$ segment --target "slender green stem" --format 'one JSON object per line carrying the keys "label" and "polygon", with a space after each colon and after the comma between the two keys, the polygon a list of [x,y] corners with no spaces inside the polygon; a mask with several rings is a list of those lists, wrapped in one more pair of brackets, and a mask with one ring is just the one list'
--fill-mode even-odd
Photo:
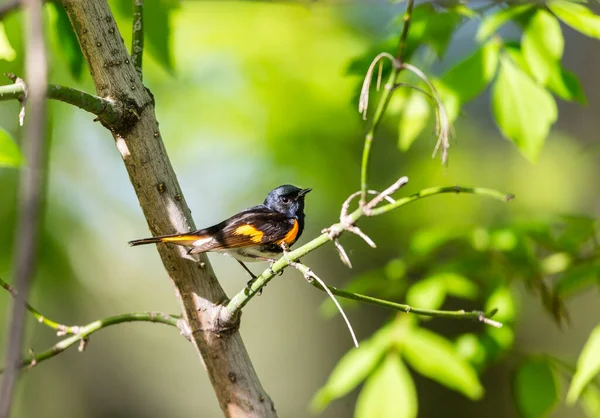
{"label": "slender green stem", "polygon": [[[121,113],[112,101],[92,95],[82,91],[68,87],[56,85],[48,85],[46,94],[47,98],[67,103],[78,107],[97,116],[103,121],[110,124],[117,123],[120,119]],[[21,100],[25,98],[26,94],[26,86],[22,81],[18,81],[13,84],[0,86],[0,101],[11,100]]]}
{"label": "slender green stem", "polygon": [[[289,264],[288,260],[293,262],[331,241],[330,234],[337,237],[346,230],[348,225],[352,225],[365,215],[364,204],[347,216],[344,223],[337,223],[328,228],[328,232],[323,233],[306,244],[292,251],[287,253],[287,257],[282,257],[275,262],[271,268],[266,270],[252,283],[251,287],[244,289],[236,294],[223,308],[221,312],[221,321],[226,324],[233,322],[241,310],[276,274],[285,269]],[[413,195],[400,199],[395,202],[370,210],[369,215],[374,216],[382,214],[420,199],[446,193],[464,193],[484,196],[507,201],[512,199],[513,195],[503,193],[495,190],[484,188],[469,188],[457,186],[451,187],[438,187],[425,189]],[[371,298],[370,303],[378,304],[379,299]],[[379,305],[386,307],[391,307],[387,301]],[[431,316],[445,316],[436,314],[432,310]],[[337,295],[345,297],[342,293]],[[458,316],[452,314],[446,316]],[[394,304],[398,306],[408,306]]]}
{"label": "slender green stem", "polygon": [[[30,303],[25,302],[25,305],[28,311],[41,323],[57,331],[62,334],[75,334],[79,327],[75,326],[67,326],[56,322],[50,319],[43,315],[36,309],[29,304]],[[2,279],[0,277],[0,286],[6,290],[15,298],[16,298],[17,293],[15,289]]]}
{"label": "slender green stem", "polygon": [[436,187],[424,189],[410,196],[399,199],[394,203],[387,204],[372,210],[371,212],[371,216],[381,215],[402,206],[425,197],[442,194],[451,193],[459,194],[463,193],[479,195],[501,200],[506,202],[511,201],[514,197],[514,195],[501,192],[492,189],[475,187],[477,188],[470,188],[458,186],[451,186],[449,187]]}
{"label": "slender green stem", "polygon": [[[411,21],[413,8],[414,4],[414,0],[409,0],[406,11],[403,18],[404,24],[400,37],[397,57],[392,62],[393,67],[379,99],[378,104],[369,129],[365,137],[361,165],[361,195],[360,202],[362,206],[366,203],[368,186],[368,167],[373,140],[377,129],[381,121],[393,94],[398,77],[403,69],[401,65]],[[368,77],[372,76],[369,72]]]}
{"label": "slender green stem", "polygon": [[[160,323],[171,326],[178,327],[179,318],[169,314],[150,312],[143,312],[139,313],[130,313],[118,315],[95,321],[87,325],[79,327],[77,333],[60,341],[49,349],[40,353],[35,353],[21,362],[21,367],[32,367],[41,362],[56,356],[75,344],[80,342],[80,351],[82,351],[85,345],[85,341],[94,333],[110,326],[128,322],[147,322]],[[0,373],[4,371],[0,368]]]}
{"label": "slender green stem", "polygon": [[[482,311],[472,311],[468,312],[463,310],[454,311],[436,310],[419,308],[413,307],[409,305],[397,303],[360,294],[346,291],[328,285],[327,288],[335,295],[349,299],[398,310],[408,313],[412,313],[417,315],[442,318],[470,319],[480,321],[499,328],[503,325],[497,321],[493,321],[486,317]],[[322,291],[326,291],[317,281],[310,283],[315,287]]]}
{"label": "slender green stem", "polygon": [[414,0],[408,0],[407,7],[403,19],[404,23],[399,42],[398,47],[397,58],[400,63],[402,63],[403,59],[404,52],[406,48],[408,34],[409,32],[414,4]]}
{"label": "slender green stem", "polygon": [[132,61],[141,81],[143,78],[142,66],[144,43],[144,16],[143,9],[144,5],[143,0],[133,0],[133,13],[132,36],[132,44],[131,53]]}

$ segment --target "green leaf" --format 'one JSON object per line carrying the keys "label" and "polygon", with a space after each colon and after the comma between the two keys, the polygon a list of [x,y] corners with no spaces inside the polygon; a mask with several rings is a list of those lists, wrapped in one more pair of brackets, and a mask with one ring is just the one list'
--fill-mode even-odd
{"label": "green leaf", "polygon": [[520,365],[515,374],[513,384],[513,389],[516,405],[520,413],[523,418],[532,418],[547,417],[556,406],[560,399],[560,391],[559,382],[555,373],[550,363],[546,360],[542,358],[529,358]]}
{"label": "green leaf", "polygon": [[411,306],[428,309],[439,309],[442,305],[446,296],[446,287],[443,280],[439,280],[435,277],[431,277],[419,281],[412,285],[408,290],[406,296],[407,303]]}
{"label": "green leaf", "polygon": [[557,0],[548,2],[548,6],[553,13],[561,20],[574,29],[590,37],[600,38],[600,16],[595,15],[589,8],[583,5],[561,0]]}
{"label": "green leaf", "polygon": [[0,60],[13,61],[16,57],[16,52],[12,47],[6,35],[3,22],[0,21]]}
{"label": "green leaf", "polygon": [[145,36],[147,41],[146,45],[146,51],[166,70],[172,74],[174,69],[171,48],[171,12],[178,7],[176,1],[170,0],[153,0],[144,4],[144,18]]}
{"label": "green leaf", "polygon": [[381,358],[392,342],[392,328],[388,325],[379,330],[372,338],[365,342],[361,342],[360,347],[354,348],[347,352],[337,364],[328,379],[326,383],[315,395],[311,401],[310,407],[313,412],[317,413],[326,408],[328,404],[352,391],[355,387],[368,377],[379,362]]}
{"label": "green leaf", "polygon": [[589,286],[593,286],[597,284],[600,276],[600,264],[598,260],[592,260],[575,266],[569,269],[562,274],[556,283],[554,291],[560,298],[566,298],[584,290]]}
{"label": "green leaf", "polygon": [[80,48],[80,46],[64,7],[54,2],[50,2],[54,8],[56,15],[55,25],[57,29],[57,38],[60,45],[59,49],[64,58],[67,62],[71,74],[75,80],[80,80],[81,78],[84,62],[84,58]]}
{"label": "green leaf", "polygon": [[580,399],[581,405],[584,410],[586,414],[589,418],[596,418],[600,417],[600,389],[597,387],[589,384],[582,394]]}
{"label": "green leaf", "polygon": [[499,74],[493,88],[492,97],[493,112],[497,123],[503,134],[509,139],[514,142],[524,155],[532,162],[536,161],[552,124],[557,120],[557,107],[552,95],[538,85],[525,73],[515,66],[508,57],[502,57]]}
{"label": "green leaf", "polygon": [[389,353],[382,364],[368,380],[358,397],[354,417],[359,418],[410,418],[417,417],[418,406],[416,389],[409,372],[397,354]]}
{"label": "green leaf", "polygon": [[576,101],[581,104],[587,104],[587,99],[577,76],[573,73],[561,67],[560,67],[558,71],[552,71],[550,74],[546,84],[549,90],[562,99],[568,101]]}
{"label": "green leaf", "polygon": [[[424,3],[414,8],[410,30],[408,34],[407,41],[406,59],[421,45],[426,44],[432,47],[432,48],[440,58],[443,56],[452,38],[452,35],[456,26],[460,22],[461,17],[458,13],[451,11],[442,11],[438,12],[434,6],[430,3]],[[398,23],[403,24],[401,15]]]}
{"label": "green leaf", "polygon": [[452,343],[439,335],[422,328],[416,328],[408,335],[404,343],[403,354],[407,362],[419,373],[463,394],[472,399],[479,399],[483,396],[484,390],[473,367],[466,361],[458,355]]}
{"label": "green leaf", "polygon": [[460,357],[475,365],[482,365],[486,359],[486,351],[476,334],[468,333],[458,337],[455,342],[455,350]]}
{"label": "green leaf", "polygon": [[552,71],[560,71],[558,63],[562,57],[564,49],[564,41],[560,25],[557,19],[551,14],[543,9],[539,9],[534,14],[524,31],[522,39],[522,52],[534,78],[540,83],[545,85]]}
{"label": "green leaf", "polygon": [[497,312],[493,319],[503,322],[510,322],[514,320],[516,313],[514,298],[509,288],[505,286],[500,286],[494,290],[488,299],[485,306],[485,311],[489,312],[497,308]]}
{"label": "green leaf", "polygon": [[526,12],[534,7],[534,4],[524,4],[522,5],[514,6],[502,9],[495,13],[487,16],[483,19],[476,34],[476,38],[478,42],[483,42],[494,33],[502,26],[510,20]]}
{"label": "green leaf", "polygon": [[477,285],[467,278],[457,273],[448,272],[446,273],[441,273],[436,275],[437,279],[443,281],[446,288],[446,292],[450,295],[466,299],[473,300],[478,296],[478,289]]}
{"label": "green leaf", "polygon": [[600,325],[598,325],[591,333],[578,359],[576,371],[574,375],[566,398],[567,404],[572,405],[575,403],[586,386],[594,376],[600,372]]}
{"label": "green leaf", "polygon": [[409,95],[405,103],[399,119],[399,148],[403,151],[407,151],[413,143],[425,128],[430,117],[431,110],[431,106],[427,98],[421,92],[413,91]]}
{"label": "green leaf", "polygon": [[486,43],[476,50],[475,53],[448,70],[441,79],[444,85],[454,91],[460,99],[461,103],[463,104],[471,100],[480,94],[492,80],[496,73],[499,59],[500,43],[494,40]]}
{"label": "green leaf", "polygon": [[17,145],[6,131],[0,129],[0,166],[11,167],[19,167],[23,162],[23,158],[21,153]]}
{"label": "green leaf", "polygon": [[406,263],[401,259],[393,259],[385,266],[384,271],[386,278],[391,281],[401,280],[405,275],[406,271]]}

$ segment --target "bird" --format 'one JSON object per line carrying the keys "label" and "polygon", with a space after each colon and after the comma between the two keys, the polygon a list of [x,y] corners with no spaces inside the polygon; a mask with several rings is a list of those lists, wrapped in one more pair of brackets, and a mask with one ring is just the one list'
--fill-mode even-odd
{"label": "bird", "polygon": [[129,246],[135,246],[156,243],[170,243],[190,247],[187,254],[196,254],[210,252],[221,253],[235,258],[252,278],[248,283],[250,287],[257,276],[252,273],[244,263],[249,262],[266,261],[274,264],[277,257],[294,244],[300,237],[304,229],[305,221],[304,207],[305,203],[305,195],[310,192],[311,188],[302,189],[292,185],[287,184],[278,187],[270,191],[262,204],[245,209],[219,223],[209,227],[190,232],[158,236],[130,241]]}

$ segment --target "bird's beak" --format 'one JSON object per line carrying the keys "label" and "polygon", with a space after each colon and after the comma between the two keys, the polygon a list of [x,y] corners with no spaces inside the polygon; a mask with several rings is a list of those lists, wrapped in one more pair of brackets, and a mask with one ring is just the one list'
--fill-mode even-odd
{"label": "bird's beak", "polygon": [[313,189],[311,188],[306,188],[308,189],[303,189],[298,192],[298,197],[301,197],[305,195],[311,191]]}

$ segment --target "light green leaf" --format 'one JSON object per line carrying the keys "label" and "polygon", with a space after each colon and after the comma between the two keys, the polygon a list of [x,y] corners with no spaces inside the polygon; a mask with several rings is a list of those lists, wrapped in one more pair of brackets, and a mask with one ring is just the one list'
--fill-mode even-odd
{"label": "light green leaf", "polygon": [[403,354],[406,360],[417,372],[465,395],[471,399],[479,399],[483,396],[484,390],[473,367],[466,361],[458,355],[452,343],[437,334],[422,328],[417,328],[410,333],[404,343]]}
{"label": "light green leaf", "polygon": [[532,162],[536,161],[552,124],[557,120],[557,107],[552,95],[538,85],[525,73],[515,66],[507,56],[501,58],[500,71],[493,88],[492,97],[493,112],[499,128],[506,137],[514,142],[524,155]]}
{"label": "light green leaf", "polygon": [[[512,346],[514,342],[515,337],[514,332],[511,328],[507,326],[503,326],[502,328],[490,327],[486,327],[485,330],[486,334],[494,341],[497,347],[506,350]],[[494,319],[497,319],[495,315]]]}
{"label": "light green leaf", "polygon": [[[443,56],[452,38],[452,36],[457,24],[461,21],[461,16],[457,13],[453,11],[440,11],[431,3],[426,2],[415,7],[413,11],[411,27],[407,39],[407,46],[405,58],[410,57],[415,50],[424,44],[428,44],[436,53],[439,57]],[[402,14],[399,19],[399,23],[403,24]]]}
{"label": "light green leaf", "polygon": [[488,299],[485,306],[485,311],[489,312],[497,308],[497,312],[493,319],[503,322],[510,322],[514,320],[516,313],[514,298],[509,288],[505,286],[500,286],[494,290]]}
{"label": "light green leaf", "polygon": [[573,73],[561,67],[560,66],[559,71],[551,71],[546,84],[549,90],[562,99],[568,101],[576,101],[581,104],[587,104],[587,99],[577,76]]}
{"label": "light green leaf", "polygon": [[146,51],[155,58],[158,63],[170,73],[174,70],[171,48],[171,34],[172,32],[170,14],[177,6],[177,2],[170,0],[153,0],[144,4],[144,16],[145,34],[147,42],[146,45]]}
{"label": "light green leaf", "polygon": [[446,287],[444,281],[436,279],[436,277],[431,277],[419,281],[414,284],[408,289],[406,297],[407,303],[411,306],[428,309],[439,309],[442,305],[446,296]]}
{"label": "light green leaf", "polygon": [[21,153],[17,145],[6,131],[0,129],[0,166],[11,167],[19,167],[23,162],[23,158]]}
{"label": "light green leaf", "polygon": [[542,358],[531,358],[526,360],[520,365],[515,374],[513,383],[513,387],[515,402],[520,414],[524,418],[532,418],[547,417],[558,404],[560,397],[560,391],[559,382],[555,373],[551,365],[548,361]]}
{"label": "light green leaf", "polygon": [[450,295],[466,299],[472,300],[476,298],[478,294],[478,289],[477,285],[467,278],[456,273],[446,272],[448,273],[441,273],[436,275],[436,277],[444,282],[446,288],[446,292]]}
{"label": "light green leaf", "polygon": [[399,280],[405,276],[406,270],[406,266],[405,262],[401,259],[394,259],[387,263],[384,269],[385,275],[388,280],[394,281]]}
{"label": "light green leaf", "polygon": [[560,19],[574,29],[590,37],[600,38],[600,16],[596,15],[587,7],[581,4],[576,4],[572,2],[560,0],[557,0],[548,2],[548,6],[553,13]]}
{"label": "light green leaf", "polygon": [[397,354],[389,353],[382,364],[368,380],[358,397],[354,417],[359,418],[412,418],[417,417],[418,406],[416,389],[409,372]]}
{"label": "light green leaf", "polygon": [[67,62],[71,74],[75,80],[80,80],[81,78],[84,61],[84,58],[78,41],[71,24],[63,6],[53,2],[51,2],[56,13],[56,20],[55,25],[57,29],[57,38],[60,45],[59,49],[64,58]]}
{"label": "light green leaf", "polygon": [[402,112],[399,119],[399,148],[403,151],[407,151],[415,140],[425,128],[430,117],[431,109],[431,105],[427,98],[420,92],[412,91],[406,101]]}
{"label": "light green leaf", "polygon": [[461,103],[463,104],[471,100],[480,94],[492,80],[496,73],[498,65],[500,47],[500,43],[495,40],[491,40],[480,47],[475,53],[448,70],[441,79],[444,85],[453,90],[460,99]]}
{"label": "light green leaf", "polygon": [[597,387],[589,384],[582,394],[580,399],[581,405],[584,410],[586,414],[589,418],[596,418],[600,417],[600,389]]}
{"label": "light green leaf", "polygon": [[530,3],[521,5],[514,6],[502,9],[495,13],[487,16],[483,19],[476,34],[476,38],[478,42],[483,42],[494,33],[502,26],[510,20],[526,12],[534,7],[534,4]]}
{"label": "light green leaf", "polygon": [[13,61],[16,57],[16,52],[12,47],[6,35],[3,22],[0,21],[0,60]]}
{"label": "light green leaf", "polygon": [[455,342],[455,350],[460,357],[475,365],[480,365],[484,363],[486,359],[486,351],[477,335],[471,333],[467,333],[458,337]]}
{"label": "light green leaf", "polygon": [[326,383],[315,395],[311,401],[310,407],[313,412],[317,413],[325,409],[330,402],[343,396],[350,392],[370,374],[379,362],[385,352],[392,342],[392,330],[390,326],[386,326],[378,331],[372,338],[365,342],[361,342],[360,347],[351,349],[337,364],[328,379]]}
{"label": "light green leaf", "polygon": [[552,71],[560,71],[558,63],[562,57],[564,49],[564,41],[560,25],[557,19],[551,14],[543,9],[538,9],[530,20],[524,31],[521,46],[522,52],[534,78],[540,83],[545,85]]}
{"label": "light green leaf", "polygon": [[591,379],[600,372],[600,325],[598,325],[591,333],[578,359],[576,371],[574,375],[566,398],[567,404],[572,405],[576,402],[582,392]]}

